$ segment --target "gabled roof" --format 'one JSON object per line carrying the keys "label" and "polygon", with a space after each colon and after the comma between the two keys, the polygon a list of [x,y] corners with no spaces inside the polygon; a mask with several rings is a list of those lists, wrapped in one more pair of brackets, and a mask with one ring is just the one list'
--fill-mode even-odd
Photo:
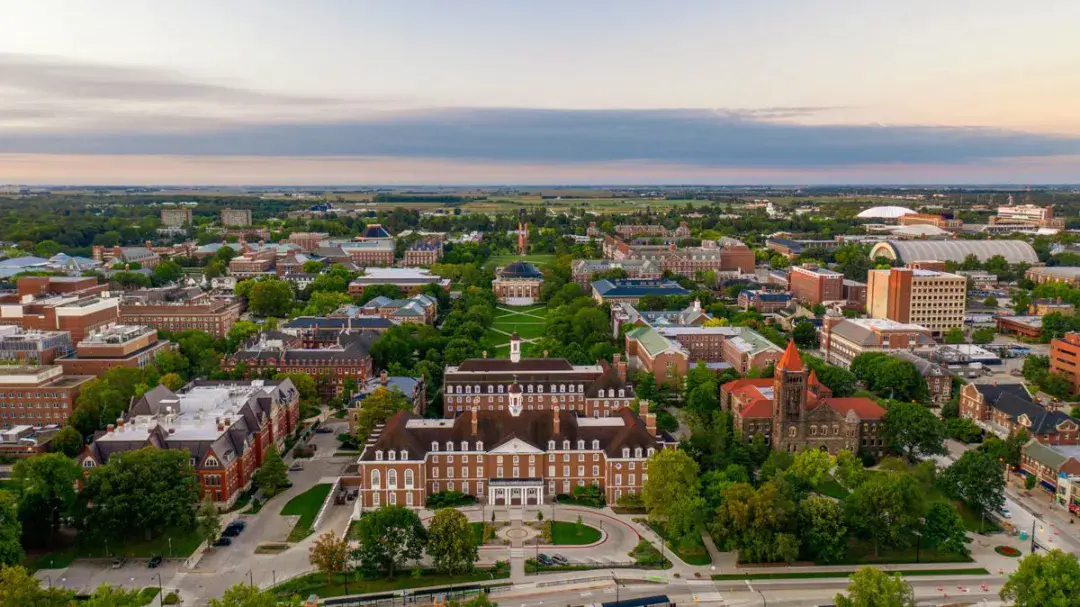
{"label": "gabled roof", "polygon": [[681,348],[676,344],[663,336],[651,327],[639,326],[627,332],[625,337],[638,341],[650,356],[654,357],[664,352],[671,350],[680,350]]}
{"label": "gabled roof", "polygon": [[840,398],[828,397],[822,400],[828,406],[842,415],[846,415],[853,410],[861,420],[869,420],[880,419],[885,416],[886,410],[876,403],[868,398],[862,397],[854,397]]}

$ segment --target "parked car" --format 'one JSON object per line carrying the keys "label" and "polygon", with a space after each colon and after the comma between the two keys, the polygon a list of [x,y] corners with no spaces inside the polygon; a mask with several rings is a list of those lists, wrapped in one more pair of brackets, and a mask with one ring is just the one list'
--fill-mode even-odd
{"label": "parked car", "polygon": [[537,561],[542,565],[547,566],[551,566],[555,564],[554,561],[547,555],[542,553],[537,556]]}
{"label": "parked car", "polygon": [[1000,511],[1001,516],[1006,519],[1010,519],[1012,518],[1010,510],[1006,508],[1002,508]]}
{"label": "parked car", "polygon": [[112,569],[118,569],[122,567],[126,564],[127,559],[118,557],[113,560],[112,565]]}
{"label": "parked car", "polygon": [[218,547],[225,546],[231,546],[232,540],[228,537],[223,535],[223,536],[219,538],[215,541],[213,545]]}
{"label": "parked car", "polygon": [[556,554],[551,557],[555,564],[562,565],[568,565],[569,563],[568,559],[564,556],[560,554]]}
{"label": "parked car", "polygon": [[236,537],[245,529],[246,523],[242,520],[235,520],[227,525],[222,533],[222,536],[227,537]]}
{"label": "parked car", "polygon": [[148,563],[148,567],[152,569],[157,568],[163,561],[163,556],[158,555],[151,558]]}
{"label": "parked car", "polygon": [[328,426],[319,426],[315,431],[315,433],[320,434],[328,434],[333,433],[333,429]]}
{"label": "parked car", "polygon": [[301,460],[296,460],[290,465],[289,470],[292,471],[300,471],[304,469],[304,462]]}

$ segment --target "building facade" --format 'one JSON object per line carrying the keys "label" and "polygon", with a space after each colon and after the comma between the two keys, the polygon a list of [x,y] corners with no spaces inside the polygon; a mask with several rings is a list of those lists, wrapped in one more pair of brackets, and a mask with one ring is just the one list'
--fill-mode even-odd
{"label": "building facade", "polygon": [[242,304],[239,300],[205,298],[201,297],[193,301],[154,301],[146,302],[137,298],[125,297],[119,308],[119,321],[128,325],[145,325],[159,330],[176,331],[195,329],[207,332],[215,337],[226,337],[228,332],[239,318],[242,311]]}
{"label": "building facade", "polygon": [[404,255],[403,262],[406,266],[429,266],[436,263],[442,259],[444,251],[442,239],[438,238],[425,238],[412,243],[406,250]]}
{"label": "building facade", "polygon": [[0,366],[0,423],[5,428],[26,425],[41,427],[54,424],[63,425],[73,410],[75,402],[83,386],[95,377],[88,375],[65,375],[62,367],[58,365],[34,366]]}
{"label": "building facade", "polygon": [[67,375],[89,375],[100,376],[112,368],[121,367],[144,368],[154,362],[159,354],[175,349],[175,345],[167,340],[159,340],[156,329],[144,326],[113,325],[94,333],[77,343],[72,353],[58,357],[55,362],[61,366]]}
{"label": "building facade", "polygon": [[161,210],[160,219],[162,225],[168,227],[178,227],[192,224],[192,210],[189,208],[165,208]]}
{"label": "building facade", "polygon": [[251,210],[247,209],[222,209],[220,216],[220,221],[222,226],[227,227],[247,227],[252,225],[252,217]]}
{"label": "building facade", "polygon": [[1073,393],[1080,391],[1080,334],[1073,332],[1069,332],[1062,338],[1055,338],[1051,340],[1049,354],[1049,373],[1060,375],[1069,380],[1073,387]]}
{"label": "building facade", "polygon": [[366,287],[374,285],[384,284],[396,286],[408,295],[414,295],[420,293],[426,285],[436,285],[445,290],[449,290],[452,281],[431,273],[429,269],[419,268],[366,268],[363,273],[350,282],[348,289],[349,294],[353,296],[361,296]]}
{"label": "building facade", "polygon": [[373,373],[373,364],[369,349],[380,333],[362,331],[340,335],[337,344],[314,348],[306,348],[279,338],[262,335],[258,340],[244,346],[223,361],[222,366],[231,372],[240,370],[247,377],[261,377],[273,372],[306,374],[315,378],[317,390],[325,397],[338,397],[347,396],[347,386],[350,381],[355,386],[363,386]]}
{"label": "building facade", "polygon": [[848,319],[830,315],[824,320],[821,335],[821,343],[827,363],[845,368],[849,368],[853,360],[861,354],[875,352],[889,353],[929,348],[935,345],[930,329],[917,325],[897,322],[887,319]]}
{"label": "building facade", "polygon": [[523,261],[515,261],[506,266],[497,268],[495,273],[496,278],[492,283],[492,288],[499,302],[509,305],[530,305],[539,301],[541,287],[544,281],[543,274],[533,265]]}
{"label": "building facade", "polygon": [[1042,443],[1053,445],[1080,445],[1080,422],[1062,412],[1044,407],[1034,401],[1023,384],[968,384],[964,385],[960,392],[959,411],[961,417],[970,419],[985,430],[1001,438],[1005,438],[1022,428],[1026,429],[1030,436]]}
{"label": "building facade", "polygon": [[843,274],[823,268],[815,264],[804,264],[806,265],[791,267],[789,275],[790,289],[797,300],[811,307],[828,302],[844,300]]}
{"label": "building facade", "polygon": [[867,294],[867,311],[870,317],[924,326],[936,337],[953,328],[962,328],[965,315],[967,283],[965,277],[954,274],[922,269],[892,268],[888,270],[872,270],[868,273]]}

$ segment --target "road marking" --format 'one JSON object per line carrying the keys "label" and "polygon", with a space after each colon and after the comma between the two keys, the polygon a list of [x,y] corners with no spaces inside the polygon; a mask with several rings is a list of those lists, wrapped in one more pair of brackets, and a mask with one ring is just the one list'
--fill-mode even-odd
{"label": "road marking", "polygon": [[695,602],[723,602],[725,600],[719,591],[714,593],[708,593],[694,594],[693,597]]}
{"label": "road marking", "polygon": [[592,596],[592,593],[588,591],[586,591],[581,593],[580,592],[580,596],[585,597]]}
{"label": "road marking", "polygon": [[714,582],[710,580],[687,580],[687,584],[694,586],[710,585],[710,586],[714,584]]}

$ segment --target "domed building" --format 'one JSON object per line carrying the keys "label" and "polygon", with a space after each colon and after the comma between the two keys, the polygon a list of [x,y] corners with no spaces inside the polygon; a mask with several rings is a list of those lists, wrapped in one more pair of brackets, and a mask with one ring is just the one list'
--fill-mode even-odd
{"label": "domed building", "polygon": [[893,206],[879,206],[866,209],[858,214],[856,218],[865,219],[889,219],[894,220],[904,215],[912,214],[916,214],[916,211],[905,207]]}
{"label": "domed building", "polygon": [[534,265],[524,261],[516,261],[495,270],[496,278],[492,283],[492,288],[500,303],[517,306],[530,305],[539,301],[541,286],[544,280],[543,275]]}

